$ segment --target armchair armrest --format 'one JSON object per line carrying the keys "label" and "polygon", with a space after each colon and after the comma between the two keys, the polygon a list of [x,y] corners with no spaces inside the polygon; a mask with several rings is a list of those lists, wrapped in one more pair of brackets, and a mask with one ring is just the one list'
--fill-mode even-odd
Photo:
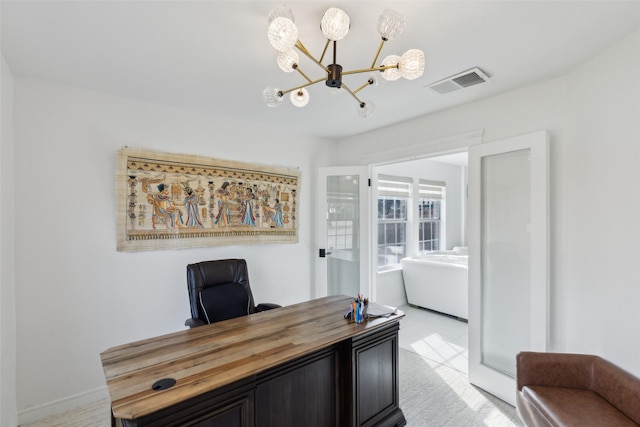
{"label": "armchair armrest", "polygon": [[190,318],[185,321],[185,326],[187,326],[190,328],[192,328],[205,325],[206,323],[203,321],[199,319],[194,318]]}
{"label": "armchair armrest", "polygon": [[256,306],[256,312],[260,312],[270,310],[276,308],[280,308],[281,306],[277,304],[271,303],[261,303]]}

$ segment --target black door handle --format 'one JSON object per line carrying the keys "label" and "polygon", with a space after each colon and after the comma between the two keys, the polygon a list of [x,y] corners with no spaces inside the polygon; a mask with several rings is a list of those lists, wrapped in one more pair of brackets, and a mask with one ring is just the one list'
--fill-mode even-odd
{"label": "black door handle", "polygon": [[324,249],[319,249],[319,257],[325,257],[331,254],[333,252],[327,251]]}

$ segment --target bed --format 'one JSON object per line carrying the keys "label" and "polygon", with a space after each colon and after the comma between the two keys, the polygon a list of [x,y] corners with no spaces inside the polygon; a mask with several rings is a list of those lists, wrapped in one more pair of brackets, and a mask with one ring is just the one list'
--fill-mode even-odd
{"label": "bed", "polygon": [[401,259],[402,272],[407,298],[409,304],[429,309],[463,319],[468,319],[468,255],[466,247],[457,247],[450,251],[435,251],[425,255]]}

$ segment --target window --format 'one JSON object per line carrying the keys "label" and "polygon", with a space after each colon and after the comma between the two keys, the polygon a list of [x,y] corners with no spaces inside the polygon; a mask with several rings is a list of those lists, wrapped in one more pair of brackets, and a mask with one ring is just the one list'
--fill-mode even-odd
{"label": "window", "polygon": [[431,251],[440,250],[441,246],[441,229],[443,205],[445,198],[445,182],[437,181],[419,180],[418,216],[418,245],[420,254]]}
{"label": "window", "polygon": [[357,212],[359,204],[358,196],[359,182],[357,177],[335,176],[327,176],[327,191],[328,209],[327,226],[328,250],[345,250],[350,251],[359,249],[359,240]]}
{"label": "window", "polygon": [[407,250],[407,215],[411,191],[412,179],[385,175],[378,175],[378,182],[378,269],[387,269],[400,263],[400,259],[406,256]]}
{"label": "window", "polygon": [[354,230],[353,230],[355,214],[354,209],[357,207],[352,200],[346,200],[330,196],[328,220],[327,225],[328,249],[354,249]]}

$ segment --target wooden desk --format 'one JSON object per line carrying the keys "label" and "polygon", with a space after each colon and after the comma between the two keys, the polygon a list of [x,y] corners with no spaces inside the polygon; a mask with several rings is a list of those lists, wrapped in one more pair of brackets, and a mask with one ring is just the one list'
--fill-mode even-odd
{"label": "wooden desk", "polygon": [[[398,401],[398,341],[399,319],[405,315],[401,312],[388,318],[378,318],[359,325],[343,317],[352,299],[346,296],[332,296],[119,346],[100,353],[112,404],[112,414],[126,426],[278,426],[403,426],[406,422]],[[175,385],[164,390],[152,390],[153,383],[166,378],[176,379]]]}

